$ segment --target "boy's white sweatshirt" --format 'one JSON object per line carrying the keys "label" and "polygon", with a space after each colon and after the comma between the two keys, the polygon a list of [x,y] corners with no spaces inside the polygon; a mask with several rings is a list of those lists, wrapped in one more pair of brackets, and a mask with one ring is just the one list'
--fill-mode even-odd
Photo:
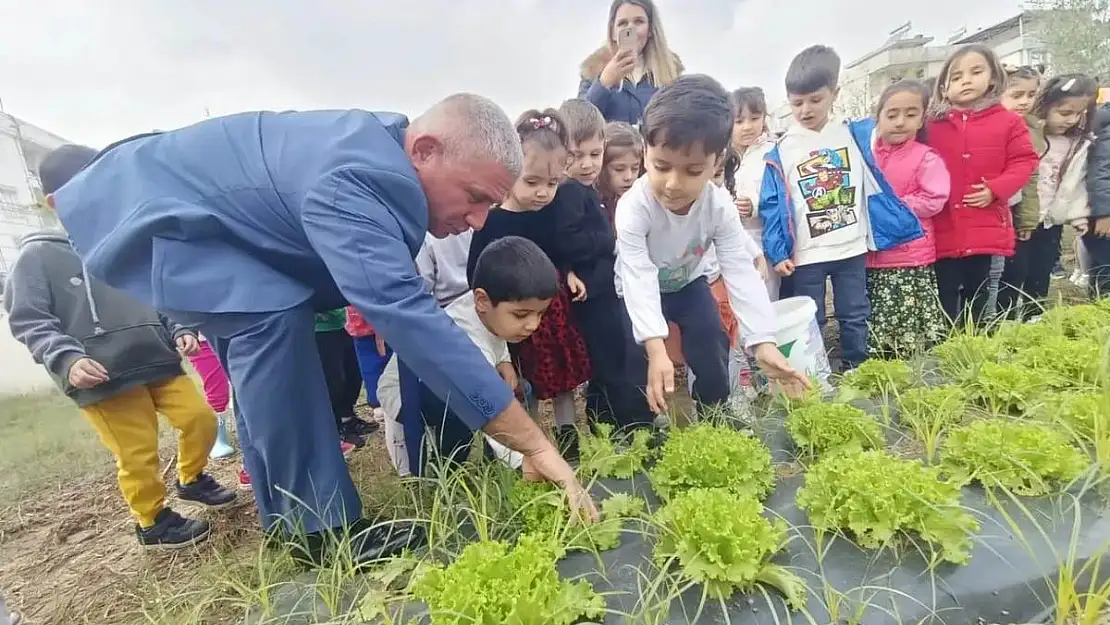
{"label": "boy's white sweatshirt", "polygon": [[455,299],[470,290],[466,273],[469,250],[473,234],[472,229],[462,233],[441,239],[436,238],[430,234],[426,235],[424,244],[415,258],[415,263],[419,273],[425,280],[429,290],[436,298],[441,307],[445,307]]}
{"label": "boy's white sweatshirt", "polygon": [[713,245],[729,296],[730,304],[738,319],[745,346],[774,341],[773,309],[765,287],[755,267],[748,235],[741,225],[734,203],[727,192],[708,182],[687,215],[677,215],[665,209],[655,198],[644,175],[620,199],[615,217],[617,234],[616,289],[623,298],[631,320],[635,340],[641,344],[649,339],[667,337],[668,329],[662,310],[660,293],[677,292],[706,273],[706,251]]}
{"label": "boy's white sweatshirt", "polygon": [[829,120],[821,131],[812,131],[795,124],[790,127],[779,142],[779,150],[794,212],[792,216],[795,230],[794,261],[797,266],[848,259],[868,252],[868,229],[866,209],[866,187],[867,168],[846,123],[838,120]]}
{"label": "boy's white sweatshirt", "polygon": [[[387,451],[399,475],[404,476],[411,474],[402,427],[398,421],[401,410],[401,395],[397,357],[393,354],[379,379],[377,393],[385,416]],[[454,299],[444,310],[480,350],[490,365],[495,367],[502,363],[511,363],[507,342],[492,333],[481,320],[477,310],[473,291],[467,291]],[[511,450],[489,437],[484,435],[496,456],[512,468],[520,468],[523,457],[519,452]]]}

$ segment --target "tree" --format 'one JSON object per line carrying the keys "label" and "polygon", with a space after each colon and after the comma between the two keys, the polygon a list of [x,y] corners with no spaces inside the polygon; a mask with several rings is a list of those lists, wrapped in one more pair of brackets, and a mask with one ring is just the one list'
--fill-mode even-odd
{"label": "tree", "polygon": [[1110,79],[1110,0],[1032,0],[1029,7],[1032,12],[1032,27],[1038,39],[1044,44],[1049,55],[1049,68],[1054,73],[1064,73],[1079,72],[1098,77],[1104,83]]}

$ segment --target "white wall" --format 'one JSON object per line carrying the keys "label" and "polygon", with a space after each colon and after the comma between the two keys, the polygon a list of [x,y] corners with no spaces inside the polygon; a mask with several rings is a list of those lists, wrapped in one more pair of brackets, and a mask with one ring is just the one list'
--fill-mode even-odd
{"label": "white wall", "polygon": [[53,386],[53,382],[42,367],[34,362],[25,346],[14,339],[11,334],[6,316],[0,313],[0,395],[27,393],[48,389]]}

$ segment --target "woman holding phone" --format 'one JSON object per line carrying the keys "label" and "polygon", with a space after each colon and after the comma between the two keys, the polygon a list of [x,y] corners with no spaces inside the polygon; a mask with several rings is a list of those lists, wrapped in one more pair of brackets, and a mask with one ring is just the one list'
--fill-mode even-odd
{"label": "woman holding phone", "polygon": [[614,0],[610,6],[606,42],[582,63],[579,97],[590,101],[601,111],[607,122],[618,121],[638,125],[641,120],[644,108],[657,89],[674,81],[681,73],[683,68],[679,59],[668,47],[658,12],[652,0]]}

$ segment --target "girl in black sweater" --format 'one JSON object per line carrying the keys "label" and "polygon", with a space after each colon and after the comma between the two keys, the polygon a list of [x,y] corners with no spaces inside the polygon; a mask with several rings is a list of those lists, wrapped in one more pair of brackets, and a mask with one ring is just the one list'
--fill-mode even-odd
{"label": "girl in black sweater", "polygon": [[640,385],[646,378],[646,359],[643,351],[634,341],[625,307],[617,296],[614,273],[615,239],[608,215],[595,188],[603,174],[603,155],[605,151],[604,118],[595,106],[583,100],[570,100],[562,104],[559,112],[567,124],[571,157],[567,170],[570,178],[560,186],[554,199],[545,210],[552,214],[553,245],[557,256],[566,260],[567,266],[583,283],[586,292],[573,302],[574,318],[585,340],[593,371],[587,394],[587,412],[593,418],[623,427],[649,424],[655,419]]}

